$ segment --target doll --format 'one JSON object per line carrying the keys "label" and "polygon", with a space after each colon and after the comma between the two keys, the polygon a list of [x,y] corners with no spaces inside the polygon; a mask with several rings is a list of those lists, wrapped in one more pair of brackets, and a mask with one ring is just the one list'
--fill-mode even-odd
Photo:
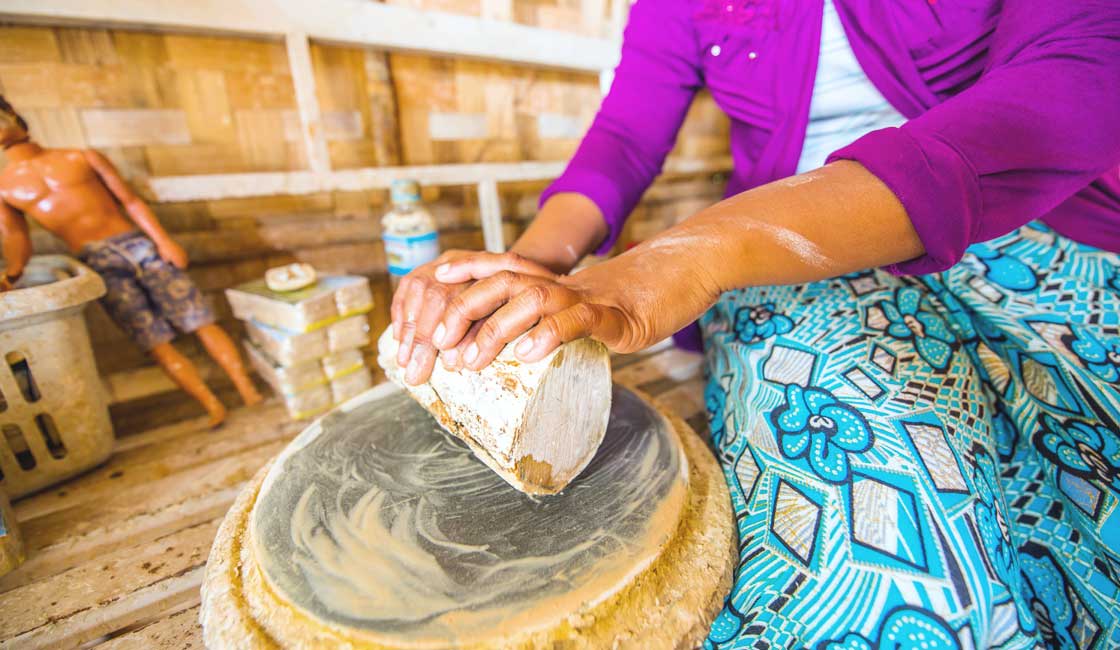
{"label": "doll", "polygon": [[203,300],[200,291],[185,272],[188,261],[185,250],[169,236],[149,207],[133,192],[107,158],[92,149],[46,149],[32,141],[26,123],[0,95],[0,143],[8,162],[0,172],[0,230],[7,267],[0,279],[0,290],[8,290],[21,275],[32,252],[26,217],[30,217],[62,240],[80,260],[101,276],[108,291],[100,301],[110,316],[139,346],[150,353],[174,382],[206,408],[212,427],[220,424],[227,414],[223,405],[206,385],[195,366],[171,345],[177,331],[196,333],[208,353],[229,376],[245,404],[256,404],[261,398],[246,371],[238,349],[227,333],[216,324],[214,313]]}

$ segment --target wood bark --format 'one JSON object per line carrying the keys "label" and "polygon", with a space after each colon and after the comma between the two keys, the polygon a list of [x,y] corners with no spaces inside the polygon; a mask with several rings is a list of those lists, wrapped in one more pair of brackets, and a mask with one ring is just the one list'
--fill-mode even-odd
{"label": "wood bark", "polygon": [[397,342],[388,328],[378,341],[379,362],[389,378],[407,390],[447,431],[466,442],[478,457],[515,488],[528,494],[553,494],[562,490],[588,465],[602,441],[610,414],[611,382],[609,354],[601,343],[586,338],[567,343],[537,362],[527,363],[517,360],[512,351],[516,341],[507,346],[493,363],[479,371],[462,370],[448,371],[438,360],[429,382],[413,387],[403,381],[403,369],[396,364]]}

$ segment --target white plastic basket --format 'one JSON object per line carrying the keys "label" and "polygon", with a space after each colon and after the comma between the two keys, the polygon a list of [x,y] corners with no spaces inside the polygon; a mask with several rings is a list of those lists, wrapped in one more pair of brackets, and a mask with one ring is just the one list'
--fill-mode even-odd
{"label": "white plastic basket", "polygon": [[34,256],[15,290],[0,294],[0,475],[0,488],[13,498],[33,492],[103,462],[111,452],[113,437],[105,391],[98,375],[82,311],[85,306],[105,293],[104,283],[93,270],[64,255]]}

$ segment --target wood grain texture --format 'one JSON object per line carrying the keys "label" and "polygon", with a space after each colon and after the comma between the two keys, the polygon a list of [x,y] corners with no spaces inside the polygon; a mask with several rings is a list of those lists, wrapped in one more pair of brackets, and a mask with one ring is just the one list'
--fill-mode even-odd
{"label": "wood grain texture", "polygon": [[590,462],[602,442],[611,409],[611,386],[609,357],[603,344],[586,338],[568,342],[533,363],[516,360],[513,353],[517,341],[509,343],[491,364],[478,371],[450,371],[437,363],[428,382],[414,386],[404,380],[404,370],[396,362],[398,344],[387,328],[378,339],[378,363],[388,376],[427,410],[445,429],[468,444],[477,457],[515,488],[527,494],[555,494],[567,486]]}

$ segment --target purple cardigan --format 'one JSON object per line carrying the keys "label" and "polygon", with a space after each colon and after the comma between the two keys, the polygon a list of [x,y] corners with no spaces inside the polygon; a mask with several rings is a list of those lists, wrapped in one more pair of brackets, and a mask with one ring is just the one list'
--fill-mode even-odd
{"label": "purple cardigan", "polygon": [[[829,157],[858,161],[890,187],[904,205],[927,254],[891,268],[895,273],[918,274],[944,270],[959,260],[968,244],[996,237],[1038,217],[1071,239],[1120,253],[1120,0],[836,0],[838,12],[859,62],[886,99],[909,120],[904,126],[873,131]],[[546,190],[541,200],[561,191],[587,195],[601,209],[611,233],[600,249],[608,250],[618,237],[623,223],[663,164],[694,94],[704,85],[731,119],[730,138],[734,169],[726,193],[731,195],[794,173],[805,134],[819,48],[822,0],[638,0],[632,9],[614,83],[590,129],[563,175]]]}

